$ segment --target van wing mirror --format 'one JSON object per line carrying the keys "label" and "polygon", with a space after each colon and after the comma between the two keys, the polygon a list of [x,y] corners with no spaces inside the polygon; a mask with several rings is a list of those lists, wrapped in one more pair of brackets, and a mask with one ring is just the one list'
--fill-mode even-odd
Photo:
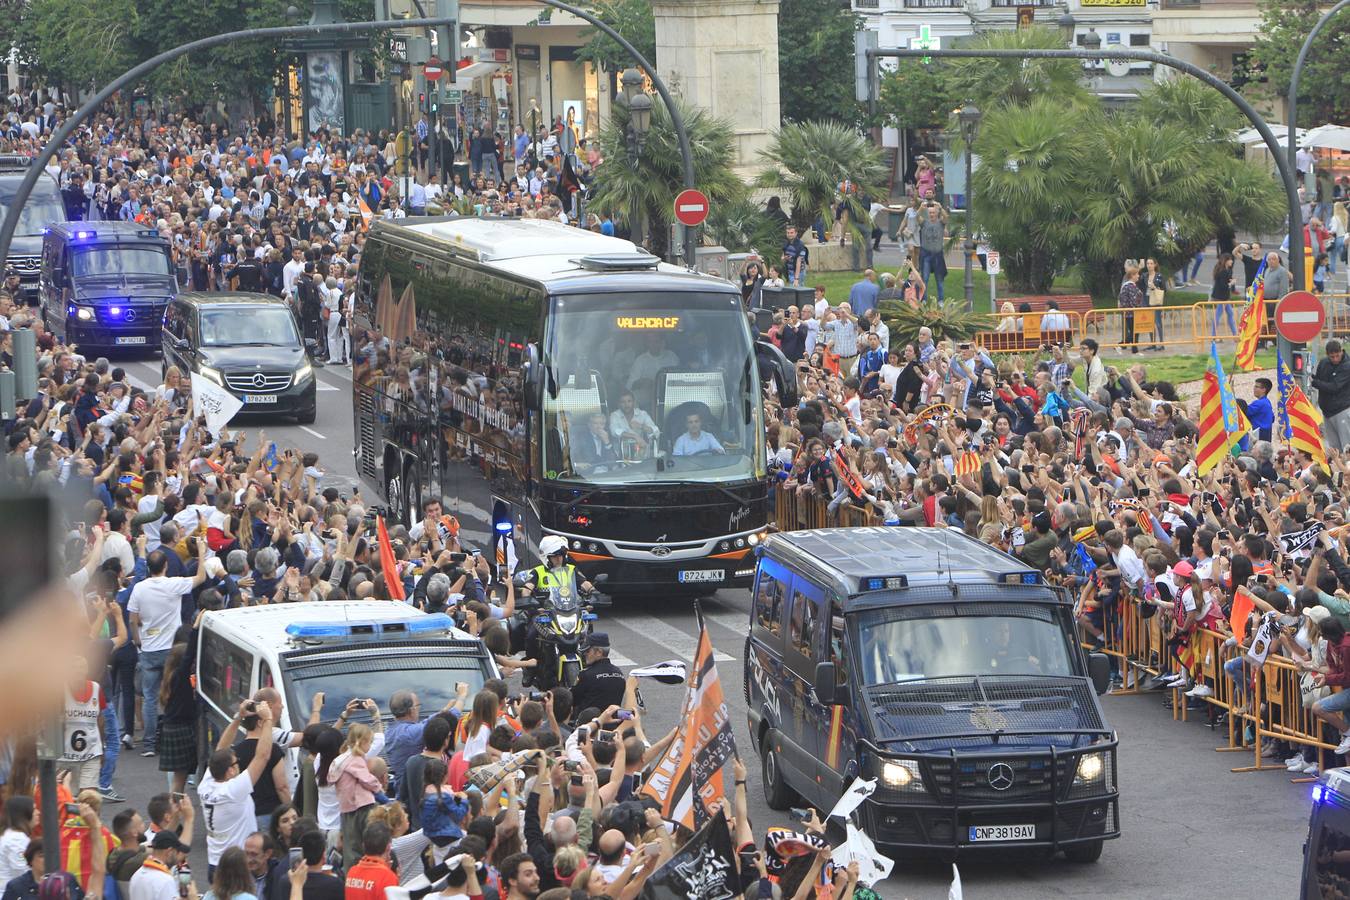
{"label": "van wing mirror", "polygon": [[1088,671],[1097,695],[1106,695],[1110,685],[1110,660],[1106,654],[1098,652],[1088,653]]}
{"label": "van wing mirror", "polygon": [[821,662],[816,665],[813,686],[816,698],[822,705],[833,705],[838,702],[837,693],[836,670],[834,662]]}
{"label": "van wing mirror", "polygon": [[776,386],[779,402],[785,407],[795,406],[798,402],[799,395],[796,369],[777,346],[766,340],[757,340],[755,344],[756,359],[762,381],[772,380]]}

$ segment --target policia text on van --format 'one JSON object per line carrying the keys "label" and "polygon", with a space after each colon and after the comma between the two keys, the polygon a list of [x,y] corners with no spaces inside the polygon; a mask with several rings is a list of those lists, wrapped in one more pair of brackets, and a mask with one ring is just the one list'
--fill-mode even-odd
{"label": "policia text on van", "polygon": [[941,848],[964,852],[977,848],[1029,847],[1063,851],[1074,861],[1095,861],[1105,839],[1119,836],[1115,736],[1104,720],[1093,689],[1104,692],[1109,674],[1105,656],[1085,657],[1075,637],[1070,596],[1043,584],[1040,572],[960,532],[944,529],[856,528],[797,532],[770,536],[759,553],[745,676],[750,733],[761,756],[768,805],[785,809],[797,796],[828,810],[855,777],[877,778],[877,790],[858,812],[868,833],[878,844],[900,848]]}

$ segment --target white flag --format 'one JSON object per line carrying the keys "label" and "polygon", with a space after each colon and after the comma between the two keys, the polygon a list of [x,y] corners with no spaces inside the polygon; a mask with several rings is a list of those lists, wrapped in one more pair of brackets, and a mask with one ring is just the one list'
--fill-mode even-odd
{"label": "white flag", "polygon": [[827,817],[835,817],[846,818],[871,795],[875,792],[877,785],[876,779],[865,780],[858,776],[841,797]]}
{"label": "white flag", "polygon": [[214,436],[218,437],[221,431],[239,411],[243,405],[241,401],[221,386],[195,373],[191,373],[191,380],[193,407],[192,416],[204,416],[207,429]]}
{"label": "white flag", "polygon": [[949,895],[948,900],[963,900],[963,891],[958,868],[956,864],[953,864],[953,880],[949,890]]}
{"label": "white flag", "polygon": [[666,684],[680,684],[685,682],[687,675],[686,663],[678,660],[672,660],[630,670],[629,675],[636,677],[643,677],[652,678]]}
{"label": "white flag", "polygon": [[865,833],[850,822],[847,825],[847,836],[845,841],[832,852],[831,859],[837,866],[846,867],[853,862],[857,862],[859,869],[859,882],[869,888],[889,877],[894,866],[893,860],[880,854],[875,845]]}

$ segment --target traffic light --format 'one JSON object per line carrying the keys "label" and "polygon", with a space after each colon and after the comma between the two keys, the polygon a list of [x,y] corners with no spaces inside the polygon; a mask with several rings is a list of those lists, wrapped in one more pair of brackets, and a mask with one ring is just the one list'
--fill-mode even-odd
{"label": "traffic light", "polygon": [[1303,348],[1303,350],[1295,350],[1291,351],[1290,368],[1291,374],[1297,378],[1303,379],[1308,375],[1311,352]]}

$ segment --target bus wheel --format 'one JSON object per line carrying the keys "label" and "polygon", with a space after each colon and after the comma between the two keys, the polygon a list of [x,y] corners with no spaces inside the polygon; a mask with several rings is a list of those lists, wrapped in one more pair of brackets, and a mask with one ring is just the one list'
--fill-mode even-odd
{"label": "bus wheel", "polygon": [[1065,848],[1065,856],[1068,861],[1075,863],[1086,864],[1096,862],[1102,854],[1104,841],[1099,840],[1075,845]]}
{"label": "bus wheel", "polygon": [[391,473],[388,466],[385,470],[390,473],[386,476],[385,493],[392,520],[401,523],[405,521],[405,490],[400,470],[395,467]]}
{"label": "bus wheel", "polygon": [[762,775],[767,806],[775,810],[784,810],[789,808],[797,795],[783,780],[778,755],[773,745],[775,736],[770,731],[761,747]]}

